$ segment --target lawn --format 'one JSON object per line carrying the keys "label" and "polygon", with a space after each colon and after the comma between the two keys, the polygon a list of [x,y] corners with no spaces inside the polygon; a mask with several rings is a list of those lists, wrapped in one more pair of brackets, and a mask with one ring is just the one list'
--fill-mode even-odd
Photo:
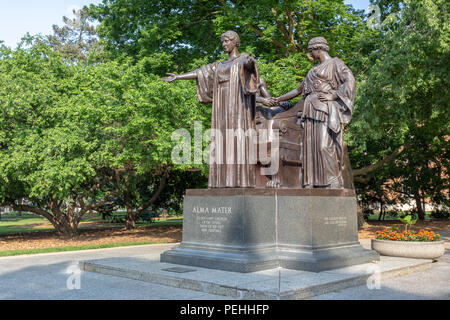
{"label": "lawn", "polygon": [[75,251],[97,249],[112,248],[116,247],[131,246],[141,245],[154,244],[166,243],[168,242],[150,241],[133,241],[131,242],[116,243],[100,244],[87,245],[77,246],[69,246],[55,247],[32,249],[10,250],[0,251],[0,257],[12,256],[32,254],[49,253],[58,252]]}
{"label": "lawn", "polygon": [[[0,235],[32,232],[41,231],[51,231],[55,229],[48,220],[42,217],[30,214],[23,214],[19,216],[16,214],[10,214],[6,215],[2,215],[0,222]],[[95,216],[91,217],[86,217],[82,218],[79,228],[81,229],[94,228],[98,229],[109,228],[123,228],[123,224],[119,223],[112,223],[101,219],[101,216]],[[152,222],[138,222],[137,226],[147,226],[151,225],[153,226],[182,225],[182,216],[178,216],[174,215],[167,218],[154,218]],[[121,212],[115,212],[114,216],[124,216],[125,214]]]}
{"label": "lawn", "polygon": [[[399,215],[390,215],[386,214],[383,220],[387,221],[398,220],[399,220]],[[375,214],[368,215],[368,220],[371,221],[378,221],[379,217],[379,213],[373,213]],[[431,214],[431,212],[427,212],[425,215],[425,219],[432,219]]]}
{"label": "lawn", "polygon": [[[152,222],[138,222],[135,230],[124,230],[124,223],[112,223],[104,220],[99,216],[84,217],[79,225],[80,235],[78,239],[61,239],[56,233],[54,228],[49,221],[44,218],[31,214],[18,215],[13,213],[2,215],[0,222],[0,257],[29,254],[83,250],[161,243],[171,243],[181,241],[182,216],[170,216],[166,218],[153,218]],[[117,216],[124,215],[124,212],[115,212]]]}

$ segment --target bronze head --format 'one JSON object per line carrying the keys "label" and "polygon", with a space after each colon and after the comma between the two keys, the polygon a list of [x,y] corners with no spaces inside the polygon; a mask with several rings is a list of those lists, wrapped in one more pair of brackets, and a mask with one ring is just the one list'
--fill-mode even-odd
{"label": "bronze head", "polygon": [[238,34],[234,31],[227,31],[221,35],[221,37],[222,43],[225,38],[231,41],[231,42],[235,42],[235,46],[238,47],[240,46],[240,39]]}
{"label": "bronze head", "polygon": [[324,37],[315,37],[310,40],[308,44],[308,50],[320,50],[328,52],[329,51],[329,47],[327,41]]}
{"label": "bronze head", "polygon": [[315,37],[310,40],[308,44],[308,51],[307,56],[310,61],[320,60],[321,58],[320,57],[324,55],[328,55],[329,47],[327,41],[324,37]]}

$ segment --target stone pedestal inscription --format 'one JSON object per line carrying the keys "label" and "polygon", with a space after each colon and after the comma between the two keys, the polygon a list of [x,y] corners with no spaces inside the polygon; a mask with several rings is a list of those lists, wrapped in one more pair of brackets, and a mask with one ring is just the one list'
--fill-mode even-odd
{"label": "stone pedestal inscription", "polygon": [[347,218],[345,217],[325,217],[324,220],[324,224],[327,225],[334,225],[342,227],[346,227],[347,225]]}
{"label": "stone pedestal inscription", "polygon": [[250,272],[278,267],[312,271],[322,271],[371,261],[379,259],[378,255],[373,251],[363,249],[358,242],[357,232],[356,199],[353,190],[307,189],[226,189],[188,190],[184,202],[183,240],[179,246],[161,255],[161,261],[171,263],[241,272]]}
{"label": "stone pedestal inscription", "polygon": [[192,210],[193,215],[196,215],[196,218],[199,223],[200,231],[203,233],[222,233],[226,224],[229,220],[229,216],[231,216],[232,212],[232,207],[211,207],[213,208],[205,207],[194,207],[193,212]]}

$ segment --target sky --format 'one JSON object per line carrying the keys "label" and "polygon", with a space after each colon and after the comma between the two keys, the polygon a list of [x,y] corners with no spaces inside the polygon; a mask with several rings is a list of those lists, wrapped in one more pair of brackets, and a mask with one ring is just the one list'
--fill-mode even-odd
{"label": "sky", "polygon": [[[15,48],[20,39],[28,32],[33,35],[40,33],[44,35],[52,34],[52,25],[56,24],[62,26],[62,16],[69,16],[74,8],[79,8],[92,3],[97,4],[103,2],[100,0],[0,0],[0,41],[3,40],[6,45],[10,47]],[[355,8],[366,10],[369,5],[369,0],[345,0],[345,4],[352,4]]]}

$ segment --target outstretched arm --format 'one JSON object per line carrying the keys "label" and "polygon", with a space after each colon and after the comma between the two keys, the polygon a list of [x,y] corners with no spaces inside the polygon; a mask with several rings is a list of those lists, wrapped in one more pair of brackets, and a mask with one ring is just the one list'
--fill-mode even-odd
{"label": "outstretched arm", "polygon": [[276,101],[275,103],[274,99],[271,99],[271,95],[268,90],[267,87],[265,80],[262,78],[260,78],[259,89],[259,94],[256,95],[256,101],[257,103],[261,103],[267,106],[272,107],[276,106]]}
{"label": "outstretched arm", "polygon": [[260,93],[261,97],[268,98],[272,97],[267,88],[267,85],[264,79],[262,78],[260,78]]}
{"label": "outstretched arm", "polygon": [[177,80],[184,80],[197,79],[197,73],[196,71],[192,71],[181,75],[177,75],[173,73],[166,73],[170,76],[166,77],[163,77],[162,80],[167,82],[171,82]]}
{"label": "outstretched arm", "polygon": [[302,94],[304,85],[305,84],[303,80],[302,83],[295,89],[277,98],[276,97],[277,102],[280,102],[292,99]]}

